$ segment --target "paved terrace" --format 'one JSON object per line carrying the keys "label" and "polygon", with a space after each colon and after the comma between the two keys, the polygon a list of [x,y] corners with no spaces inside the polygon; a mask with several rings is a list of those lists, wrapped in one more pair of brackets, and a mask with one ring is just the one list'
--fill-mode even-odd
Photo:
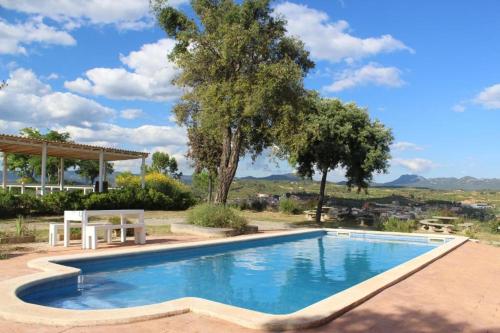
{"label": "paved terrace", "polygon": [[[428,332],[483,332],[493,333],[500,332],[500,247],[496,247],[469,242],[403,281],[387,289],[361,305],[326,325],[319,328],[302,331],[307,332]],[[258,332],[200,315],[189,313],[177,316],[129,324],[108,326],[88,327],[59,327],[21,324],[0,319],[0,332],[18,333],[63,333],[80,333],[171,332],[212,332],[216,333],[227,332]],[[25,266],[28,261],[38,257],[52,255],[81,253],[78,247],[50,249],[44,245],[34,245],[36,250],[4,260],[0,260],[0,281],[35,271]],[[149,244],[186,242],[202,239],[197,237],[179,235],[159,237],[147,240]],[[98,251],[102,251],[118,245],[102,245]],[[134,247],[133,242],[124,246]]]}

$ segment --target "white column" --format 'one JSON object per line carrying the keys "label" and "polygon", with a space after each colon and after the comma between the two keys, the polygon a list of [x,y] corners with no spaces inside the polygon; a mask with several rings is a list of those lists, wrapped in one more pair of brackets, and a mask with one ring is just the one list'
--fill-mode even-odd
{"label": "white column", "polygon": [[100,151],[99,156],[99,178],[98,176],[99,182],[99,186],[98,191],[99,193],[103,192],[103,179],[104,179],[103,175],[103,171],[104,167],[103,168],[104,162],[104,152],[102,151]]}
{"label": "white column", "polygon": [[5,191],[7,188],[7,184],[8,170],[7,153],[3,152],[3,166],[2,183],[2,187]]}
{"label": "white column", "polygon": [[141,186],[144,190],[145,186],[145,157],[142,157],[141,168]]}
{"label": "white column", "polygon": [[41,169],[41,195],[45,195],[46,193],[45,184],[46,186],[46,174],[47,154],[47,143],[43,143],[42,148],[42,159],[41,164],[42,162]]}
{"label": "white column", "polygon": [[64,159],[62,158],[60,158],[60,177],[59,182],[60,180],[59,187],[60,191],[63,191],[64,189]]}

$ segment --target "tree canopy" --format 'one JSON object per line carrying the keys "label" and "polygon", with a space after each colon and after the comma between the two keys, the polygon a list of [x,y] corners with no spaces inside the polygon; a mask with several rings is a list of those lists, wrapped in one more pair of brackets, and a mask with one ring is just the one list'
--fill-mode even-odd
{"label": "tree canopy", "polygon": [[[94,184],[99,175],[99,161],[95,160],[80,160],[82,161],[77,161],[76,165],[78,166],[76,173],[87,180],[90,184]],[[109,162],[105,162],[105,173],[104,177],[113,173],[114,171],[114,165]]]}
{"label": "tree canopy", "polygon": [[286,35],[285,20],[273,15],[269,0],[245,0],[240,3],[229,0],[191,0],[195,18],[191,18],[183,12],[170,6],[167,0],[152,0],[158,22],[168,34],[178,42],[169,57],[181,70],[181,74],[174,80],[175,84],[184,89],[184,94],[174,109],[178,122],[189,128],[195,126],[217,138],[221,150],[217,185],[216,202],[225,204],[230,185],[235,175],[240,157],[248,153],[254,157],[296,129],[300,119],[300,108],[305,92],[302,79],[314,65],[301,41]]}
{"label": "tree canopy", "polygon": [[291,149],[290,160],[296,167],[299,174],[305,177],[311,177],[317,170],[321,175],[320,195],[318,203],[316,218],[319,223],[323,203],[325,186],[328,172],[340,167],[346,170],[347,186],[354,187],[359,191],[368,187],[371,181],[374,172],[386,172],[390,155],[390,145],[393,139],[391,131],[378,121],[371,121],[367,111],[353,103],[344,104],[340,100],[321,98],[310,99],[312,112],[307,115],[301,131],[295,138],[295,146]]}
{"label": "tree canopy", "polygon": [[178,164],[175,157],[171,156],[167,153],[163,152],[154,152],[152,156],[152,161],[151,166],[147,166],[146,172],[156,172],[164,174],[169,176],[175,179],[180,179],[182,173],[178,171]]}

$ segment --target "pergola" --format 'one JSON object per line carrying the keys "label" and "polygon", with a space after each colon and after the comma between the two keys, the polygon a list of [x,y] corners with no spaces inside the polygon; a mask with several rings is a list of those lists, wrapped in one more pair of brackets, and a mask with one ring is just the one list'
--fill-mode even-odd
{"label": "pergola", "polygon": [[62,142],[39,139],[30,138],[12,135],[0,134],[0,150],[3,154],[3,164],[2,187],[7,189],[7,177],[8,165],[7,158],[8,154],[18,154],[41,155],[41,193],[43,196],[46,192],[46,168],[48,156],[60,158],[60,168],[61,172],[60,179],[60,190],[64,189],[64,159],[95,160],[99,160],[99,192],[103,192],[103,183],[105,172],[105,162],[136,159],[142,159],[141,170],[141,186],[144,187],[145,183],[145,160],[148,156],[148,153],[131,151],[119,149],[94,146],[69,142]]}

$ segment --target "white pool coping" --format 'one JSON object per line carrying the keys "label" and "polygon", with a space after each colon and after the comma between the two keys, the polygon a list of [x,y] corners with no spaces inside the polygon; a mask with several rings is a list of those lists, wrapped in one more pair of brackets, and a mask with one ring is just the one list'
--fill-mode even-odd
{"label": "white pool coping", "polygon": [[[0,282],[0,315],[3,319],[26,323],[63,326],[89,326],[109,324],[120,324],[170,316],[192,312],[228,321],[247,328],[280,331],[313,327],[321,325],[339,316],[367,300],[383,290],[406,278],[466,242],[468,238],[460,236],[367,231],[343,229],[332,229],[322,228],[244,236],[179,244],[149,246],[142,248],[125,248],[118,250],[39,258],[30,261],[27,266],[43,271],[38,273],[18,277]],[[178,249],[191,248],[206,245],[220,244],[304,234],[323,230],[332,231],[391,235],[408,237],[417,236],[436,239],[452,239],[423,254],[360,283],[291,314],[278,315],[259,312],[195,297],[186,297],[155,304],[126,308],[91,310],[76,310],[48,307],[24,302],[17,295],[20,291],[41,282],[79,275],[79,269],[58,264],[58,262],[71,260],[109,258],[125,255],[164,251],[170,249]]]}

